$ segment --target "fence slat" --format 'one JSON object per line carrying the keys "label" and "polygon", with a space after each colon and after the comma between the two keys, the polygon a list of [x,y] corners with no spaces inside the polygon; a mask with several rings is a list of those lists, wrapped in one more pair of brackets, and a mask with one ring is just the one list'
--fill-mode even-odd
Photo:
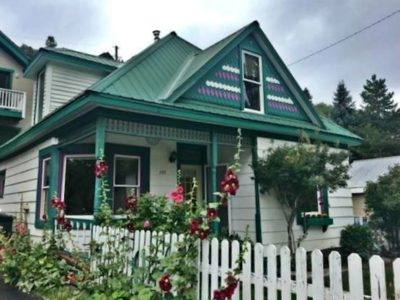
{"label": "fence slat", "polygon": [[312,296],[314,300],[323,299],[324,299],[324,278],[323,259],[323,255],[321,251],[317,249],[312,252],[311,258],[312,262]]}
{"label": "fence slat", "polygon": [[[211,242],[211,289],[211,293],[219,287],[218,281],[219,277],[218,275],[219,263],[219,242],[217,238],[213,238]],[[224,278],[224,275],[221,276]]]}
{"label": "fence slat", "polygon": [[342,273],[341,261],[341,257],[339,253],[335,251],[332,251],[329,256],[329,264],[330,286],[330,294],[331,300],[338,300],[343,299]]}
{"label": "fence slat", "polygon": [[[240,245],[238,241],[236,240],[234,240],[231,244],[231,268],[234,268],[236,265],[236,260],[238,259],[240,250]],[[232,298],[234,300],[239,300],[240,293],[239,290],[240,286],[236,289]]]}
{"label": "fence slat", "polygon": [[209,241],[207,240],[203,240],[202,243],[202,257],[201,270],[202,274],[201,279],[201,299],[204,300],[209,300]]}
{"label": "fence slat", "polygon": [[400,300],[400,258],[398,258],[394,260],[393,265],[394,285],[395,300]]}
{"label": "fence slat", "polygon": [[[271,300],[276,300],[277,298],[277,270],[276,257],[277,253],[276,248],[274,245],[269,245],[267,248],[267,271],[268,293],[268,299]],[[260,262],[255,261],[255,267],[258,264],[262,266],[264,262],[260,261]],[[260,298],[255,298],[258,299],[263,299],[263,297],[262,292]]]}
{"label": "fence slat", "polygon": [[358,254],[352,253],[348,258],[349,282],[350,298],[353,300],[363,300],[364,298],[363,272],[362,267],[362,262],[361,258]]}
{"label": "fence slat", "polygon": [[264,298],[264,281],[263,283],[264,275],[264,262],[263,264],[264,258],[264,248],[262,244],[258,243],[257,243],[254,248],[254,299],[259,300],[265,299]]}
{"label": "fence slat", "polygon": [[296,251],[296,300],[307,300],[307,268],[306,251],[305,249],[300,247]]}
{"label": "fence slat", "polygon": [[245,261],[242,266],[242,298],[245,299],[251,299],[251,267],[252,263],[251,256],[251,250],[252,248],[250,243],[246,242],[247,246],[247,250],[244,254],[244,259]]}
{"label": "fence slat", "polygon": [[385,271],[385,267],[384,262],[382,258],[376,255],[374,255],[369,259],[370,275],[371,297],[372,300],[385,300],[387,299],[386,290]]}
{"label": "fence slat", "polygon": [[291,300],[291,255],[290,250],[287,246],[283,246],[280,250],[281,273],[281,299],[284,300]]}
{"label": "fence slat", "polygon": [[229,243],[225,238],[221,243],[221,266],[220,271],[221,269],[221,275],[220,286],[224,284],[224,280],[229,269]]}

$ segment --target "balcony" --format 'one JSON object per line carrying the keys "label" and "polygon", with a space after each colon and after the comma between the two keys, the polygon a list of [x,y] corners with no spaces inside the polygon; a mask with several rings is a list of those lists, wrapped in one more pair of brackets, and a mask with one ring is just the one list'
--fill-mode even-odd
{"label": "balcony", "polygon": [[0,88],[0,116],[21,119],[25,118],[25,111],[26,93],[22,91],[18,91],[14,90]]}

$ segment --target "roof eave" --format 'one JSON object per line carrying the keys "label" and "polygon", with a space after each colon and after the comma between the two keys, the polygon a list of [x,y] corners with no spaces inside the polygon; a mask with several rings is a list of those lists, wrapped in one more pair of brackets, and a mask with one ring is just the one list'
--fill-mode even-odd
{"label": "roof eave", "polygon": [[1,31],[0,32],[0,42],[4,47],[5,51],[12,57],[20,63],[23,67],[24,69],[29,63],[29,59],[17,45]]}

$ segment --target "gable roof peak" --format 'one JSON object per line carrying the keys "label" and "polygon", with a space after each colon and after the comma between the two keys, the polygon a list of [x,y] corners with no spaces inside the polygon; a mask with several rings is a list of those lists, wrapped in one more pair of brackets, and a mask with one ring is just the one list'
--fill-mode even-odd
{"label": "gable roof peak", "polygon": [[21,49],[21,48],[12,41],[5,33],[0,30],[0,47],[2,48],[12,57],[21,65],[25,68],[29,63],[29,59]]}

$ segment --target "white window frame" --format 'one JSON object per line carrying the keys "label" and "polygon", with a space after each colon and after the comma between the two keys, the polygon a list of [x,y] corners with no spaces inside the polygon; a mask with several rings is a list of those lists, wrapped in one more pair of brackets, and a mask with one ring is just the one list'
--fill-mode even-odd
{"label": "white window frame", "polygon": [[[63,167],[62,184],[61,195],[60,199],[64,202],[65,192],[66,170],[67,166],[67,159],[70,158],[83,158],[87,160],[92,159],[96,161],[96,157],[95,154],[67,154],[69,155],[65,155],[63,159]],[[82,215],[68,215],[68,217],[73,217],[80,216]],[[95,176],[94,171],[93,169],[93,176]],[[87,217],[86,214],[85,217]]]}
{"label": "white window frame", "polygon": [[[126,155],[116,154],[114,155],[113,168],[113,195],[115,195],[115,188],[135,188],[137,194],[139,197],[141,185],[141,158],[140,156],[130,155]],[[137,185],[121,184],[116,184],[116,162],[118,158],[122,158],[135,159],[138,161],[138,168],[137,173],[138,171],[137,178]],[[113,200],[113,210],[114,208],[114,198]]]}
{"label": "white window frame", "polygon": [[[245,107],[246,104],[244,103],[244,111],[253,113],[264,114],[264,91],[263,82],[262,61],[262,57],[259,55],[255,53],[246,50],[242,50],[242,70],[243,92],[243,97],[245,97],[245,93],[246,93],[245,89],[244,82],[249,82],[254,84],[258,84],[260,87],[260,94],[259,92],[260,97],[259,102],[260,100],[260,110],[251,109]],[[244,75],[245,74],[244,70],[245,70],[245,54],[258,58],[259,62],[259,68],[260,82],[255,81],[250,79],[246,79]]]}
{"label": "white window frame", "polygon": [[[228,229],[230,236],[232,233],[232,211],[231,202],[233,201],[227,201],[228,219]],[[207,195],[208,197],[207,183],[209,179],[207,176],[207,168],[210,168],[211,170],[211,165],[205,165],[204,168],[204,173],[205,181],[204,185],[205,195]],[[228,171],[229,164],[227,163],[220,163],[216,165],[219,166],[225,166]]]}
{"label": "white window frame", "polygon": [[40,195],[39,202],[40,200],[39,211],[39,216],[40,220],[43,220],[43,215],[46,214],[46,204],[47,204],[43,196],[44,194],[44,190],[46,191],[47,195],[47,201],[51,198],[49,194],[50,184],[47,186],[44,185],[45,181],[45,170],[46,170],[45,166],[48,161],[49,165],[51,161],[51,157],[47,157],[43,159],[42,158],[41,167],[41,178],[40,191]]}

